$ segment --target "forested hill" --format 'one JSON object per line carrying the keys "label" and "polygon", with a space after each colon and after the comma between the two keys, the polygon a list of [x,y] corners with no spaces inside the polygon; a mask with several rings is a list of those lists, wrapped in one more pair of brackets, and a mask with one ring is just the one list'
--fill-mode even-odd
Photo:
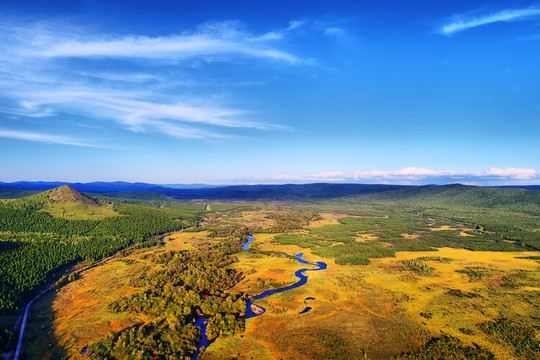
{"label": "forested hill", "polygon": [[419,204],[424,204],[432,206],[440,205],[477,207],[487,209],[499,208],[514,209],[518,210],[526,208],[538,210],[538,215],[540,215],[540,190],[527,190],[515,188],[492,188],[455,184],[450,185],[423,187],[386,192],[355,197],[351,197],[350,200],[361,202],[384,202],[389,203],[394,202],[398,203]]}
{"label": "forested hill", "polygon": [[512,188],[488,188],[455,184],[451,185],[414,188],[360,196],[355,196],[325,201],[318,204],[320,208],[345,211],[361,215],[366,214],[387,215],[399,217],[406,216],[412,216],[421,220],[428,220],[432,218],[445,219],[452,222],[464,224],[485,234],[497,238],[501,238],[510,242],[516,242],[533,250],[540,250],[540,194],[540,190],[528,190]]}
{"label": "forested hill", "polygon": [[393,190],[410,188],[410,186],[398,185],[366,184],[344,184],[314,183],[312,184],[295,184],[273,185],[240,185],[198,189],[173,189],[162,191],[162,193],[177,199],[205,199],[244,200],[248,201],[253,200],[280,200],[284,201],[291,200],[326,199],[362,194],[368,194]]}
{"label": "forested hill", "polygon": [[196,224],[200,215],[199,211],[168,209],[159,209],[133,205],[108,203],[101,200],[94,200],[67,186],[57,188],[27,197],[0,201],[0,314],[14,312],[26,301],[33,296],[49,281],[57,277],[61,270],[82,261],[97,261],[131,245],[144,246],[155,243],[155,240],[148,242],[153,236],[181,229]]}

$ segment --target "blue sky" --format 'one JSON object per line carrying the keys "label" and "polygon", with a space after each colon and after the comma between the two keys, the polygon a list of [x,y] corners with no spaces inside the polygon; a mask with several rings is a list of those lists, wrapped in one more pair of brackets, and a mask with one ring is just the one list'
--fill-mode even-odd
{"label": "blue sky", "polygon": [[257,1],[50,1],[0,0],[0,181],[36,180],[87,181],[139,181],[157,183],[277,183],[326,181],[417,184],[458,182],[476,184],[540,184],[540,2],[522,1]]}

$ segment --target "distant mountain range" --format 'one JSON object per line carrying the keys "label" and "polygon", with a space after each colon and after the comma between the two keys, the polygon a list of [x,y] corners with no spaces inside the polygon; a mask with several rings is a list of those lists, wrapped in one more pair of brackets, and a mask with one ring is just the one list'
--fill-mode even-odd
{"label": "distant mountain range", "polygon": [[[120,192],[124,191],[128,192],[137,191],[153,191],[153,189],[162,187],[164,186],[139,182],[133,183],[120,181],[112,182],[98,182],[82,183],[78,182],[74,183],[70,182],[62,182],[58,181],[54,182],[47,182],[39,181],[35,182],[23,181],[18,182],[6,183],[0,182],[0,186],[30,190],[47,190],[62,186],[67,185],[79,191],[96,192],[114,192],[118,191]],[[188,189],[191,185],[185,185]]]}
{"label": "distant mountain range", "polygon": [[201,199],[240,200],[287,200],[317,198],[328,198],[375,193],[384,191],[414,188],[413,186],[391,185],[343,184],[321,183],[309,184],[259,185],[206,186],[201,184],[191,185],[160,185],[144,183],[109,182],[76,183],[60,182],[22,182],[4,183],[0,181],[0,188],[5,192],[10,192],[21,196],[25,196],[25,191],[41,191],[56,188],[60,186],[67,185],[81,192],[100,193],[107,196],[120,197],[121,193],[148,192],[157,193],[180,200]]}
{"label": "distant mountain range", "polygon": [[[369,184],[323,183],[271,185],[240,185],[218,186],[199,184],[186,185],[180,184],[173,184],[161,185],[137,182],[133,183],[119,181],[115,182],[95,182],[85,183],[53,182],[38,182],[18,181],[20,182],[6,183],[0,182],[0,197],[16,197],[29,195],[36,192],[55,188],[67,185],[81,192],[100,193],[104,195],[115,197],[122,197],[122,193],[149,192],[161,194],[179,200],[205,199],[228,200],[291,200],[336,198],[348,196],[372,194],[394,190],[415,189],[435,186],[434,185],[420,186]],[[507,186],[507,187],[527,189],[540,189],[540,185],[533,185],[529,186]],[[137,195],[131,194],[132,199]]]}

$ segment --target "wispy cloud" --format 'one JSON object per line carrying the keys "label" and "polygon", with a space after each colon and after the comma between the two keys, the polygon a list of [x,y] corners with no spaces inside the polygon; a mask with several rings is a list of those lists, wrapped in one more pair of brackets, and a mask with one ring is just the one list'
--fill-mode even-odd
{"label": "wispy cloud", "polygon": [[325,34],[331,36],[342,37],[346,36],[346,32],[344,29],[337,27],[333,26],[325,29],[324,30]]}
{"label": "wispy cloud", "polygon": [[[195,62],[209,63],[216,61],[233,65],[246,59],[267,62],[276,62],[291,66],[308,63],[310,59],[302,59],[280,47],[284,38],[302,24],[293,22],[283,29],[261,34],[254,34],[244,30],[239,22],[225,22],[204,24],[195,29],[165,36],[124,35],[97,32],[92,29],[63,23],[0,23],[0,112],[18,116],[53,119],[65,115],[77,115],[88,119],[111,120],[125,129],[139,133],[161,133],[175,138],[214,139],[235,137],[235,129],[282,130],[287,126],[257,122],[253,111],[228,105],[228,95],[208,92],[208,78],[198,79],[192,70]],[[204,96],[196,95],[199,85]],[[110,69],[114,60],[114,70]]]}
{"label": "wispy cloud", "polygon": [[45,143],[77,146],[88,147],[100,147],[100,146],[92,144],[81,142],[77,140],[68,137],[56,135],[22,131],[6,130],[0,129],[0,137],[5,138],[28,141]]}
{"label": "wispy cloud", "polygon": [[310,174],[298,175],[278,175],[263,177],[256,177],[255,180],[260,181],[290,182],[340,182],[345,181],[351,176],[349,176],[342,172],[327,172],[323,173]]}
{"label": "wispy cloud", "polygon": [[359,171],[352,174],[352,178],[357,179],[374,179],[378,178],[387,179],[397,179],[418,180],[441,177],[453,178],[457,179],[469,177],[485,178],[516,179],[531,179],[536,177],[540,174],[533,169],[520,169],[514,168],[506,169],[492,168],[483,172],[461,171],[443,171],[421,168],[410,167],[404,169],[392,171],[382,171],[378,170],[364,171]]}
{"label": "wispy cloud", "polygon": [[260,35],[254,35],[242,30],[237,22],[223,22],[203,25],[194,31],[166,36],[159,36],[153,37],[142,35],[116,36],[112,34],[94,34],[83,32],[79,28],[62,34],[55,30],[37,23],[31,33],[27,28],[17,30],[16,37],[22,39],[21,35],[30,36],[26,41],[27,46],[21,49],[21,53],[28,56],[55,57],[75,57],[79,58],[92,57],[156,59],[164,61],[174,61],[188,58],[216,56],[237,55],[283,61],[294,64],[304,61],[288,52],[282,50],[277,47],[274,41],[282,38],[282,32],[272,32]]}
{"label": "wispy cloud", "polygon": [[376,183],[415,184],[420,184],[435,183],[440,184],[461,182],[466,183],[491,184],[504,184],[514,182],[518,182],[540,180],[540,172],[533,169],[510,168],[504,169],[498,168],[494,168],[484,171],[444,171],[421,168],[410,167],[404,169],[388,171],[380,170],[357,171],[353,173],[335,172],[330,172],[313,174],[295,175],[280,175],[265,177],[259,177],[255,178],[256,181],[281,183],[286,182],[295,182],[299,183],[308,182],[353,182]]}
{"label": "wispy cloud", "polygon": [[498,22],[523,21],[540,14],[540,8],[527,8],[525,9],[508,9],[493,13],[476,17],[464,15],[459,15],[455,16],[455,20],[451,23],[445,25],[441,28],[441,32],[446,35],[450,35],[458,32],[467,30],[476,27]]}
{"label": "wispy cloud", "polygon": [[[44,117],[51,116],[57,113],[64,113],[103,120],[111,120],[125,128],[138,133],[159,133],[178,138],[205,139],[214,139],[232,137],[221,131],[217,131],[216,128],[229,129],[239,128],[265,130],[287,130],[286,126],[262,123],[249,120],[249,112],[220,105],[215,101],[209,101],[204,99],[192,98],[181,100],[163,96],[159,99],[149,99],[151,94],[135,90],[114,90],[69,84],[65,85],[58,85],[52,89],[48,89],[46,84],[35,84],[32,88],[23,92],[17,92],[16,88],[11,89],[12,94],[23,99],[12,113],[19,115],[31,117]],[[9,88],[9,84],[4,82],[4,88]],[[18,86],[11,83],[12,87]],[[10,109],[0,109],[6,111]]]}

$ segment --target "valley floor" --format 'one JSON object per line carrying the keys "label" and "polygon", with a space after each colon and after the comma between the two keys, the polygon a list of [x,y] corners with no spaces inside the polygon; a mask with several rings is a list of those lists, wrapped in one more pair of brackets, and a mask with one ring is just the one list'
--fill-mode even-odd
{"label": "valley floor", "polygon": [[[241,212],[226,218],[215,216],[212,224],[246,224],[254,230],[255,240],[251,243],[250,251],[238,253],[238,262],[228,266],[244,273],[244,279],[226,292],[254,295],[295,282],[294,272],[305,266],[290,258],[276,255],[280,252],[291,254],[303,253],[306,260],[327,262],[328,269],[309,273],[307,285],[253,302],[267,309],[263,315],[246,320],[245,332],[229,336],[221,336],[201,355],[199,359],[390,359],[404,352],[415,351],[432,339],[443,335],[458,339],[463,348],[478,346],[492,353],[498,359],[529,359],[531,354],[539,356],[540,324],[540,280],[538,252],[474,252],[462,249],[441,248],[436,251],[397,251],[395,257],[371,259],[370,265],[338,265],[333,259],[319,257],[309,248],[276,243],[273,239],[278,233],[258,233],[255,225],[269,222],[265,214],[254,212]],[[82,273],[80,278],[44,296],[33,306],[25,343],[25,359],[87,358],[82,353],[89,342],[104,338],[111,331],[118,331],[133,325],[153,321],[152,317],[141,314],[113,313],[107,308],[110,303],[140,291],[133,283],[155,264],[147,260],[156,254],[171,250],[188,250],[206,242],[220,242],[220,237],[210,237],[207,231],[195,232],[177,232],[165,238],[163,246],[137,250]],[[334,225],[343,214],[323,213],[320,219],[310,223],[310,227]],[[357,241],[371,241],[370,234],[366,234]],[[531,345],[530,352],[519,349],[526,343]],[[310,311],[298,314],[309,305]]]}

